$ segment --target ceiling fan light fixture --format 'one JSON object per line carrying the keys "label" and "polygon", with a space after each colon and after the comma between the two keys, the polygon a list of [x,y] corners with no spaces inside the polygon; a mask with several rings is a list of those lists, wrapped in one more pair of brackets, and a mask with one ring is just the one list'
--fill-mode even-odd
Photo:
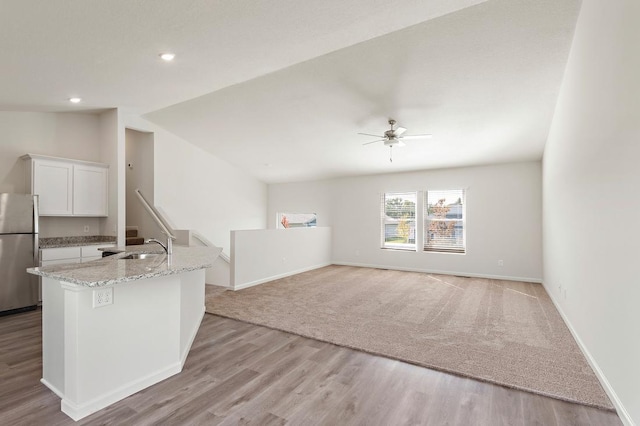
{"label": "ceiling fan light fixture", "polygon": [[[363,145],[367,145],[379,142],[383,142],[383,144],[391,149],[393,146],[397,146],[401,147],[405,146],[403,139],[408,140],[430,138],[433,136],[429,134],[402,136],[407,129],[399,126],[395,128],[396,122],[394,119],[389,119],[388,122],[390,126],[390,129],[385,131],[382,136],[366,133],[358,133],[361,135],[377,137],[380,139],[364,143]],[[391,150],[390,152],[390,162],[392,162]]]}

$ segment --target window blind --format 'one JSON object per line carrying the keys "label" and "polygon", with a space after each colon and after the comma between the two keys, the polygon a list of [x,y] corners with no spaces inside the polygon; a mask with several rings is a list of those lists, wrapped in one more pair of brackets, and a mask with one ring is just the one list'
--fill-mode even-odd
{"label": "window blind", "polygon": [[380,207],[381,223],[381,247],[386,248],[412,250],[416,250],[416,212],[417,192],[396,192],[382,194],[381,199]]}
{"label": "window blind", "polygon": [[424,208],[424,250],[433,252],[466,253],[465,236],[465,190],[461,189],[454,190],[441,190],[427,191]]}

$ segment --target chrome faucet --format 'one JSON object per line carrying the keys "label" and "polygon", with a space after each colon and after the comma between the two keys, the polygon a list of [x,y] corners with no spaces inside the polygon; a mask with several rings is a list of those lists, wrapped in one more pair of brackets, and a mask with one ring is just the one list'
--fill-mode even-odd
{"label": "chrome faucet", "polygon": [[168,237],[166,245],[164,244],[160,241],[156,239],[148,239],[144,241],[145,244],[152,243],[154,242],[160,245],[165,251],[168,255],[172,255],[172,238]]}

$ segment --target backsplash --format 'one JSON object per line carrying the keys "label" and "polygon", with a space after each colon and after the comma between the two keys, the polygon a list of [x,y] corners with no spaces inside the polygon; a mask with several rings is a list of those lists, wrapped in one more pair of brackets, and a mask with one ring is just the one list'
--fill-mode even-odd
{"label": "backsplash", "polygon": [[91,236],[104,234],[101,224],[105,222],[105,218],[88,217],[84,218],[72,217],[63,217],[41,216],[39,219],[39,234],[40,238],[60,237],[81,236]]}

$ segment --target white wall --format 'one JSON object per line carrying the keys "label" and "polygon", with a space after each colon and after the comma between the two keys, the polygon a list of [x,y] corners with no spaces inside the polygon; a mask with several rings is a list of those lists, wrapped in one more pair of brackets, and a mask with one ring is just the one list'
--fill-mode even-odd
{"label": "white wall", "polygon": [[109,172],[109,215],[101,224],[102,233],[106,235],[116,235],[118,245],[124,245],[125,204],[124,200],[125,188],[124,170],[125,164],[125,135],[124,128],[121,123],[120,112],[116,109],[112,109],[99,114],[99,121],[100,125],[99,132],[99,148],[100,161],[110,165]]}
{"label": "white wall", "polygon": [[331,261],[331,229],[326,227],[274,229],[235,231],[231,232],[231,256],[230,279],[232,289],[237,290],[306,271],[329,265]]}
{"label": "white wall", "polygon": [[[318,223],[333,228],[332,259],[334,263],[479,276],[535,281],[540,281],[542,276],[541,229],[541,166],[539,162],[522,163],[346,178],[293,184],[274,184],[269,186],[269,223],[275,222],[275,213],[281,211],[318,212]],[[386,192],[407,191],[423,191],[427,189],[452,189],[467,188],[467,251],[466,255],[388,250],[380,250],[380,195]],[[498,260],[503,260],[504,266],[498,266]]]}
{"label": "white wall", "polygon": [[333,187],[327,179],[322,181],[317,181],[294,183],[272,184],[268,188],[267,228],[276,230],[278,213],[317,213],[317,226],[331,226],[332,220],[332,194]]}
{"label": "white wall", "polygon": [[[0,192],[27,193],[24,164],[20,156],[29,153],[91,161],[102,162],[100,155],[100,118],[99,114],[81,113],[12,112],[0,112]],[[42,217],[40,221],[41,237],[95,235],[102,233],[101,226],[105,219],[93,218],[66,218]],[[89,225],[89,233],[84,232],[84,225]]]}
{"label": "white wall", "polygon": [[126,139],[126,165],[125,169],[126,181],[126,225],[138,227],[138,237],[164,239],[164,236],[136,195],[135,190],[139,189],[150,203],[154,205],[154,146],[153,133],[147,133],[126,129],[125,133]]}
{"label": "white wall", "polygon": [[582,7],[562,87],[544,155],[543,180],[544,284],[608,385],[608,389],[618,407],[618,412],[627,424],[640,423],[640,340],[638,336],[640,290],[637,265],[640,254],[638,239],[640,235],[640,199],[638,191],[640,180],[640,54],[638,42],[640,38],[640,3],[633,0],[610,2],[585,0]]}
{"label": "white wall", "polygon": [[197,147],[134,114],[123,115],[124,127],[154,133],[154,197],[156,206],[167,218],[175,229],[194,229],[217,246],[222,247],[225,254],[230,254],[230,231],[238,229],[262,229],[266,227],[267,185],[236,167]]}

